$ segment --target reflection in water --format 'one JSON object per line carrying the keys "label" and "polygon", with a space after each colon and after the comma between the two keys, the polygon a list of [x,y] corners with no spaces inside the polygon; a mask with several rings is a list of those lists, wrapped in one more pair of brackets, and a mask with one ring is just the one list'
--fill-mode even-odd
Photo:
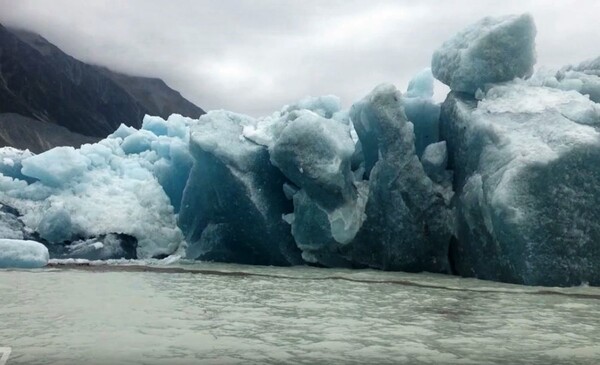
{"label": "reflection in water", "polygon": [[178,364],[203,363],[228,364],[278,364],[282,363],[373,364],[397,363],[520,364],[597,364],[600,357],[600,290],[593,288],[544,289],[494,283],[436,275],[317,269],[304,267],[290,268],[251,267],[238,265],[195,264],[170,268],[102,266],[75,270],[62,268],[37,271],[0,271],[0,345],[14,348],[9,364],[107,364],[111,363]]}

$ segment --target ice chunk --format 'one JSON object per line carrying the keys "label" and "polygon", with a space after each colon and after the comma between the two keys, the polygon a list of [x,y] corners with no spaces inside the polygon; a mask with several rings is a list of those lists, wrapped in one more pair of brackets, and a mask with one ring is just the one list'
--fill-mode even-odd
{"label": "ice chunk", "polygon": [[418,97],[416,98],[403,98],[403,103],[406,115],[409,121],[413,122],[414,128],[416,153],[420,157],[427,146],[431,144],[439,141],[439,127],[440,105],[434,102],[432,99]]}
{"label": "ice chunk", "polygon": [[562,69],[557,75],[558,80],[564,85],[567,82],[572,80],[577,82],[578,86],[570,89],[575,89],[585,95],[589,95],[590,99],[597,103],[600,103],[600,57],[583,62],[576,66],[568,66]]}
{"label": "ice chunk", "polygon": [[35,181],[36,179],[28,177],[22,174],[21,170],[22,168],[22,161],[34,155],[28,150],[23,151],[10,147],[2,147],[0,150],[0,174],[9,177],[26,181],[31,182]]}
{"label": "ice chunk", "polygon": [[598,58],[588,60],[580,63],[580,64],[576,66],[571,66],[567,68],[575,71],[582,72],[589,75],[593,75],[600,76],[600,57],[596,57]]}
{"label": "ice chunk", "polygon": [[18,212],[14,208],[4,205],[0,204],[0,239],[11,239],[24,240],[24,225],[18,218]]}
{"label": "ice chunk", "polygon": [[136,133],[138,131],[133,127],[131,127],[126,125],[122,123],[117,129],[117,130],[108,136],[108,138],[119,138],[123,139],[132,134]]}
{"label": "ice chunk", "polygon": [[286,199],[282,186],[286,181],[282,174],[270,163],[268,149],[241,136],[244,126],[254,124],[254,118],[225,111],[214,111],[202,116],[197,124],[192,127],[190,145],[194,163],[183,197],[179,222],[189,245],[187,251],[188,257],[195,259],[224,261],[250,264],[287,265],[301,262],[299,251],[295,245],[288,226],[281,217],[292,211],[291,202]]}
{"label": "ice chunk", "polygon": [[244,127],[255,123],[254,119],[248,116],[220,110],[222,111],[213,111],[200,118],[199,123],[192,128],[191,135],[191,141],[202,150],[212,154],[223,160],[228,164],[231,164],[240,170],[245,171],[250,170],[254,163],[253,159],[256,155],[256,151],[262,150],[263,148],[247,140],[243,137],[242,132]]}
{"label": "ice chunk", "polygon": [[327,266],[350,266],[349,262],[339,255],[337,247],[352,240],[364,220],[364,199],[359,201],[351,169],[351,161],[354,151],[354,143],[347,113],[339,111],[339,99],[329,97],[323,97],[304,100],[291,107],[285,107],[277,124],[272,124],[271,140],[269,144],[270,159],[298,188],[285,183],[283,186],[286,196],[293,199],[294,207],[293,219],[289,219],[295,240],[305,260]]}
{"label": "ice chunk", "polygon": [[26,176],[38,179],[44,184],[55,187],[66,184],[72,180],[80,177],[88,168],[91,163],[89,159],[81,154],[72,147],[57,147],[42,153],[22,160],[22,173]]}
{"label": "ice chunk", "polygon": [[145,151],[149,150],[151,146],[152,142],[156,140],[156,136],[154,133],[144,130],[140,130],[124,138],[123,142],[121,145],[123,152],[127,154],[138,154]]}
{"label": "ice chunk", "polygon": [[142,125],[142,129],[152,132],[155,136],[167,136],[169,128],[168,127],[168,122],[161,118],[161,117],[145,115],[143,119]]}
{"label": "ice chunk", "polygon": [[341,110],[340,105],[340,99],[336,96],[328,95],[319,97],[308,97],[299,101],[299,102],[284,106],[281,111],[273,113],[271,116],[260,118],[251,123],[243,126],[243,136],[248,139],[258,144],[271,148],[275,140],[278,139],[281,133],[289,121],[296,119],[299,115],[298,111],[310,111],[324,118],[336,120],[348,125],[347,113]]}
{"label": "ice chunk", "polygon": [[427,68],[415,76],[410,82],[407,93],[403,97],[403,104],[406,115],[409,121],[413,123],[414,127],[416,153],[420,158],[425,149],[428,145],[439,141],[439,123],[440,105],[435,102],[432,98],[433,92],[433,83],[434,81],[431,69]]}
{"label": "ice chunk", "polygon": [[290,223],[292,227],[292,233],[298,246],[302,251],[302,256],[304,260],[310,263],[323,265],[329,267],[353,267],[352,263],[340,254],[340,247],[352,241],[360,228],[365,218],[364,213],[364,204],[366,200],[366,193],[361,194],[364,190],[359,189],[360,201],[350,201],[332,211],[327,210],[323,208],[307,195],[305,191],[301,190],[294,195],[294,218]]}
{"label": "ice chunk", "polygon": [[493,114],[512,113],[520,113],[537,115],[554,110],[571,120],[580,124],[596,125],[600,126],[600,105],[589,101],[584,97],[573,91],[563,92],[545,87],[528,87],[526,82],[515,82],[505,87],[499,86],[493,88],[486,93],[485,98],[478,103],[478,107],[482,110]]}
{"label": "ice chunk", "polygon": [[600,185],[595,183],[600,175],[596,162],[600,157],[600,134],[594,126],[598,125],[597,105],[575,91],[566,92],[545,87],[531,87],[520,81],[491,88],[480,102],[460,94],[451,93],[444,104],[441,117],[442,137],[446,140],[449,153],[449,167],[454,169],[458,216],[458,236],[450,251],[456,273],[487,279],[534,285],[577,285],[587,281],[594,286],[600,284],[600,224],[597,218],[600,214]]}
{"label": "ice chunk", "polygon": [[177,114],[173,114],[168,117],[167,122],[167,136],[172,137],[178,138],[184,142],[189,142],[189,127],[197,122],[197,120]]}
{"label": "ice chunk", "polygon": [[311,257],[309,262],[331,267],[342,267],[363,266],[345,257],[342,253],[342,248],[353,241],[366,219],[365,210],[368,194],[368,184],[364,182],[356,182],[357,197],[332,210],[323,208],[320,204],[308,196],[304,190],[300,190],[294,197],[294,218],[291,224],[294,237],[298,246],[303,251],[303,257]]}
{"label": "ice chunk", "polygon": [[536,31],[533,19],[529,14],[493,17],[487,17],[463,30],[447,41],[434,54],[432,60],[432,72],[436,78],[449,86],[451,90],[474,94],[478,88],[483,89],[487,83],[497,83],[530,76],[532,72],[536,57],[535,52],[535,39]]}
{"label": "ice chunk", "polygon": [[53,207],[45,211],[37,227],[36,231],[39,233],[40,237],[49,242],[58,243],[70,241],[73,234],[73,228],[70,214],[64,209],[60,207]]}
{"label": "ice chunk", "polygon": [[295,186],[286,182],[286,183],[283,184],[283,191],[285,195],[288,200],[292,200],[294,195],[298,192],[299,189]]}
{"label": "ice chunk", "polygon": [[299,111],[297,118],[289,122],[270,150],[271,161],[295,184],[306,191],[309,196],[324,207],[333,209],[347,201],[354,199],[356,192],[352,184],[351,161],[354,150],[354,143],[350,135],[349,126],[334,120],[322,117],[308,110]]}
{"label": "ice chunk", "polygon": [[576,66],[567,66],[551,75],[545,70],[536,72],[535,77],[538,78],[531,83],[537,86],[545,86],[567,90],[574,90],[584,95],[588,95],[591,100],[600,104],[600,56],[596,59],[584,62]]}
{"label": "ice chunk", "polygon": [[71,242],[69,245],[63,246],[54,245],[50,247],[50,253],[53,258],[66,258],[96,260],[127,259],[137,259],[137,239],[131,236],[122,234],[107,234],[98,237]]}
{"label": "ice chunk", "polygon": [[47,265],[49,258],[48,249],[41,243],[33,241],[6,239],[0,239],[0,268],[24,268],[28,269],[33,268],[40,268]]}
{"label": "ice chunk", "polygon": [[295,110],[309,110],[322,117],[330,119],[338,112],[341,111],[341,103],[339,97],[332,95],[324,95],[326,96],[314,97],[308,97],[283,108],[282,113],[289,113]]}
{"label": "ice chunk", "polygon": [[411,98],[415,97],[426,98],[431,98],[434,93],[434,78],[432,73],[431,68],[427,68],[421,71],[410,80],[407,91],[405,96]]}
{"label": "ice chunk", "polygon": [[425,150],[421,159],[424,169],[428,176],[435,182],[439,184],[448,179],[449,177],[446,170],[448,158],[446,142],[444,141],[429,145]]}

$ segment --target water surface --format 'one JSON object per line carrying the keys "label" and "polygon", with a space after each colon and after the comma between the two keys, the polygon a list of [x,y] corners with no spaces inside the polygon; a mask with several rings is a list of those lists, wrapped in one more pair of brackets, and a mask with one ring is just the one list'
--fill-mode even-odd
{"label": "water surface", "polygon": [[13,347],[7,364],[383,364],[597,364],[600,360],[600,289],[583,287],[566,289],[525,287],[438,275],[319,269],[306,267],[280,268],[200,263],[192,265],[146,266],[103,265],[87,267],[63,267],[26,271],[0,271],[0,345]]}

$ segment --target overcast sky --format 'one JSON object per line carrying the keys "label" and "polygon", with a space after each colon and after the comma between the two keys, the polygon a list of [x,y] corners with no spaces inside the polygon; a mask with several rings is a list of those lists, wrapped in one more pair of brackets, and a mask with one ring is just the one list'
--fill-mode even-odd
{"label": "overcast sky", "polygon": [[484,16],[528,12],[534,15],[538,31],[537,41],[538,65],[556,67],[600,56],[600,0],[554,1],[539,0],[471,1],[400,1],[304,0],[300,1],[156,0],[0,0],[0,21],[5,25],[33,30],[78,59],[107,66],[115,70],[137,75],[160,77],[190,100],[207,110],[224,108],[256,116],[268,114],[285,104],[309,95],[337,94],[347,106],[360,98],[380,82],[392,82],[404,91],[412,74],[429,65],[432,53],[443,41],[462,28]]}

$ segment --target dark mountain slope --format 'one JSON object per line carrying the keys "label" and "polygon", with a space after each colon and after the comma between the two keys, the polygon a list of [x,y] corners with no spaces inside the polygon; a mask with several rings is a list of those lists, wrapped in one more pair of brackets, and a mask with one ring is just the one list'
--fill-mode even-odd
{"label": "dark mountain slope", "polygon": [[146,114],[159,116],[166,118],[171,114],[176,113],[193,118],[197,118],[205,113],[202,109],[181,96],[179,92],[170,88],[163,80],[156,78],[152,78],[131,76],[115,72],[103,67],[98,66],[98,70],[102,72],[125,90],[147,110]]}
{"label": "dark mountain slope", "polygon": [[0,105],[2,112],[12,112],[43,121],[63,126],[74,132],[89,136],[102,137],[115,130],[121,122],[138,127],[145,111],[142,106],[125,91],[109,78],[97,71],[94,67],[78,61],[54,47],[43,54],[0,25],[0,77],[2,83],[0,89],[0,99],[9,101]]}
{"label": "dark mountain slope", "polygon": [[[136,127],[140,126],[144,114],[159,115],[166,118],[169,114],[176,113],[196,118],[205,112],[184,98],[176,91],[168,87],[162,80],[142,77],[134,77],[113,72],[105,68],[84,63],[68,55],[39,35],[27,31],[8,29],[0,25],[0,113],[14,113],[28,118],[63,127],[76,134],[98,138],[104,137],[112,132],[122,123]],[[37,133],[12,133],[13,136],[32,136]],[[64,144],[78,144],[80,139],[76,138],[70,143],[67,137]],[[42,146],[37,142],[32,140],[31,148]],[[28,129],[42,124],[28,123]],[[9,143],[5,140],[0,140],[0,146]],[[61,129],[53,129],[52,135],[58,133]],[[43,139],[42,131],[38,131],[37,136]],[[22,145],[28,146],[28,141],[20,141]],[[15,125],[13,115],[11,125]],[[52,145],[48,139],[46,146]],[[20,131],[24,132],[25,123]],[[1,131],[0,135],[8,135]]]}
{"label": "dark mountain slope", "polygon": [[95,142],[100,138],[85,136],[70,131],[64,127],[58,125],[29,118],[18,114],[8,113],[0,113],[0,146],[9,146],[21,149],[28,149],[35,153],[39,153],[57,146],[62,146],[66,145],[79,146],[85,143],[91,143]]}

